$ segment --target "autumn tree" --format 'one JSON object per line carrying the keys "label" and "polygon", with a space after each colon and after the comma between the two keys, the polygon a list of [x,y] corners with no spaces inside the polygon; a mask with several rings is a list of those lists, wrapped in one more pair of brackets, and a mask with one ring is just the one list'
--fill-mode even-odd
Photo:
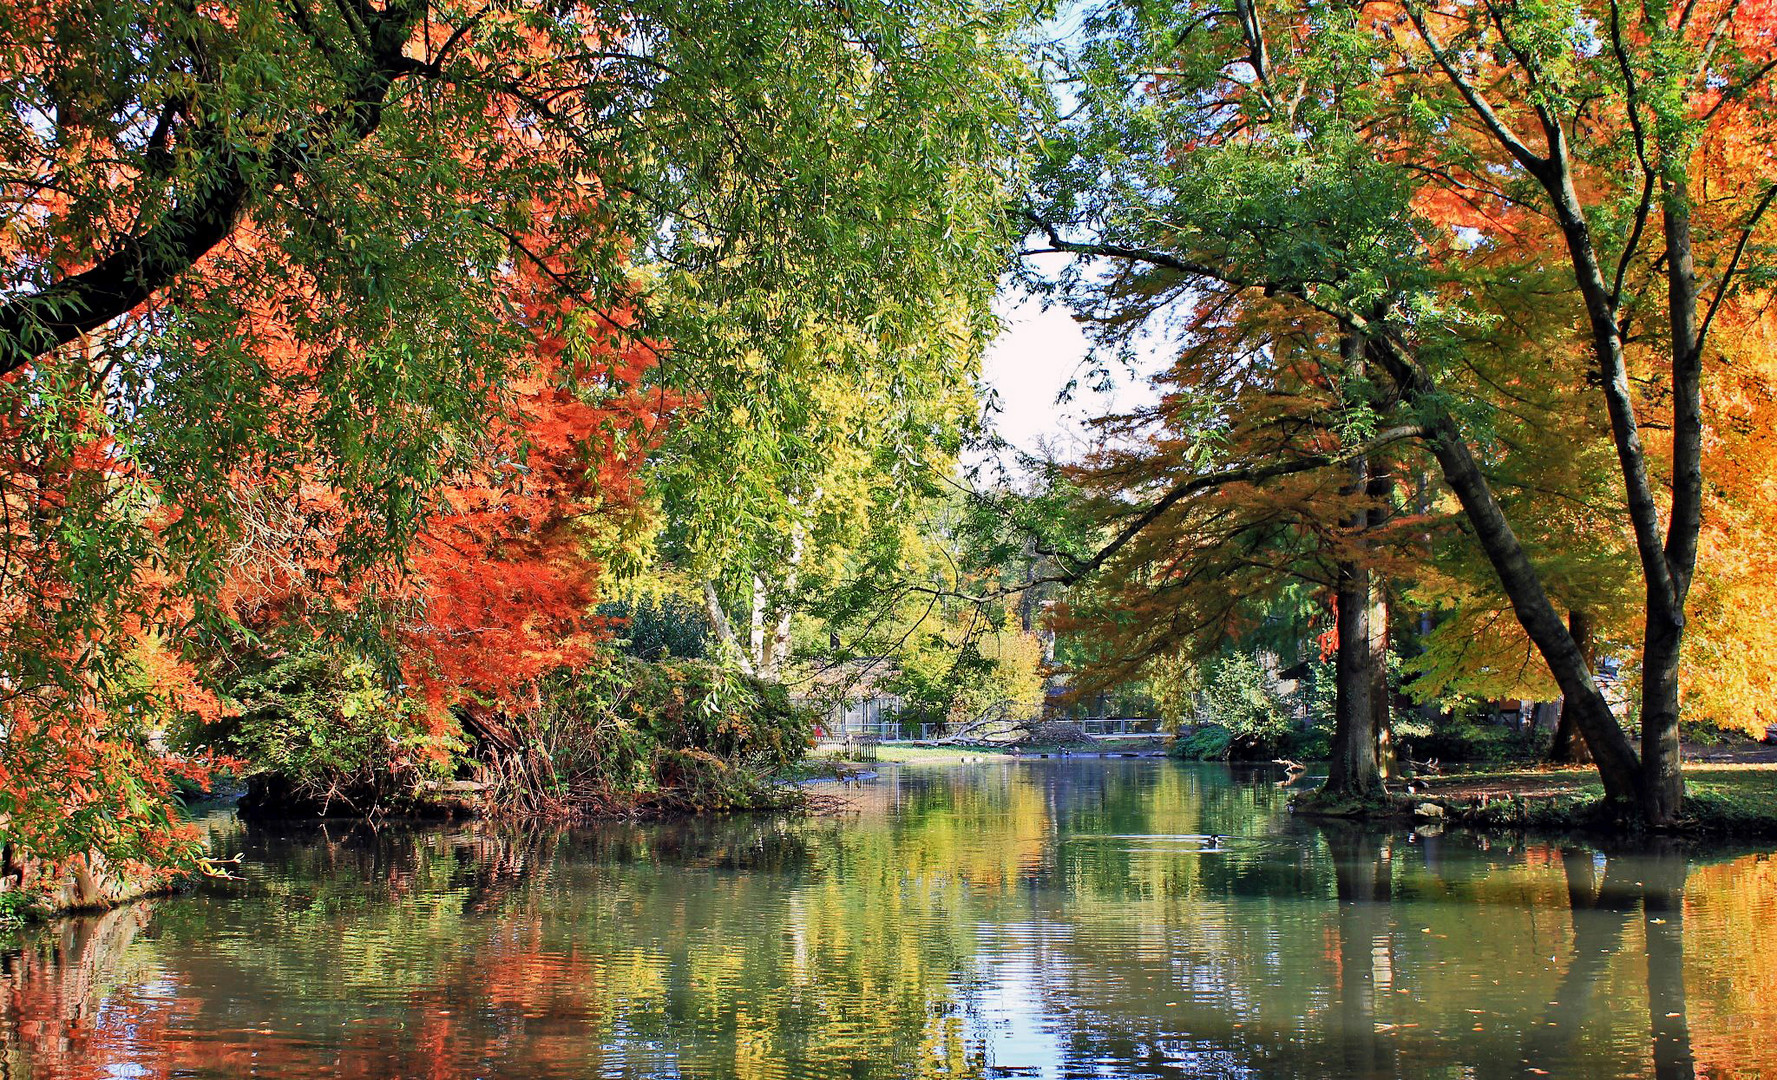
{"label": "autumn tree", "polygon": [[[644,379],[659,393],[694,392],[716,418],[782,356],[763,343],[796,339],[813,320],[884,339],[922,326],[931,301],[998,267],[1006,229],[998,210],[999,167],[1019,72],[1006,43],[1022,15],[991,5],[620,4],[262,3],[207,5],[36,0],[0,12],[0,182],[9,204],[0,305],[0,423],[5,427],[6,589],[0,660],[7,701],[8,830],[60,807],[66,848],[114,827],[122,849],[155,831],[130,810],[158,792],[86,774],[45,802],[17,784],[33,716],[84,725],[103,759],[142,775],[157,768],[147,727],[119,754],[102,724],[212,707],[185,692],[192,650],[236,632],[219,592],[257,508],[326,493],[327,576],[360,589],[410,552],[421,524],[457,514],[438,505],[440,482],[484,468],[489,432],[525,430],[550,392],[525,383],[538,327],[511,290],[515,266],[537,274],[558,307],[571,299],[581,323],[659,353]],[[168,661],[149,678],[132,642],[158,643]],[[269,498],[237,498],[241,476],[271,484]],[[52,760],[70,740],[30,735]]]}
{"label": "autumn tree", "polygon": [[[1161,381],[1158,403],[1100,423],[1102,444],[1070,477],[1090,497],[1083,507],[1114,536],[1089,558],[1064,560],[1062,576],[1075,581],[1056,626],[1081,640],[1082,688],[1124,683],[1181,658],[1202,662],[1252,635],[1277,614],[1276,601],[1301,586],[1331,600],[1319,613],[1331,629],[1335,676],[1333,767],[1327,790],[1357,798],[1377,796],[1388,763],[1391,701],[1387,676],[1388,633],[1396,537],[1410,521],[1396,509],[1393,474],[1411,430],[1380,429],[1390,404],[1370,401],[1371,389],[1335,340],[1267,322],[1261,313],[1241,310],[1234,297],[1218,292],[1197,302],[1187,345]],[[1193,303],[1145,274],[1123,273],[1120,287],[1135,298],[1118,309],[1125,320],[1143,302],[1183,308]],[[1300,624],[1296,650],[1315,636]]]}
{"label": "autumn tree", "polygon": [[[1102,8],[1088,70],[1115,107],[1068,148],[1036,216],[1059,250],[1144,265],[1262,297],[1354,338],[1359,356],[1419,420],[1428,449],[1525,631],[1548,664],[1614,798],[1634,799],[1647,822],[1666,825],[1679,814],[1678,685],[1686,599],[1695,573],[1703,495],[1702,371],[1715,316],[1762,273],[1768,187],[1770,38],[1762,11],[1727,2],[1631,11],[1613,3],[1440,9],[1420,5],[1244,7],[1230,20],[1194,6]],[[1475,258],[1496,266],[1503,247],[1529,272],[1558,272],[1582,317],[1569,332],[1585,347],[1608,418],[1624,500],[1618,519],[1633,540],[1643,587],[1640,754],[1628,741],[1491,483],[1472,422],[1489,400],[1462,387],[1463,336],[1448,331],[1480,317],[1464,276]],[[1656,410],[1670,435],[1669,499],[1650,459],[1644,427]],[[1554,250],[1521,239],[1552,227],[1561,240]]]}

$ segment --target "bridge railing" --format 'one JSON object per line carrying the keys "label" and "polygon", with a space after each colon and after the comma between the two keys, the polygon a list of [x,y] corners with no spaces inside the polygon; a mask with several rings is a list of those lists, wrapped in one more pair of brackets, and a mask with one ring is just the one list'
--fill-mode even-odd
{"label": "bridge railing", "polygon": [[[849,724],[843,729],[830,732],[826,741],[836,741],[848,736],[870,736],[882,742],[922,742],[941,738],[951,732],[951,725],[943,723],[922,723],[889,720]],[[1122,717],[1105,717],[1054,721],[1063,724],[1077,724],[1086,735],[1099,738],[1108,737],[1162,734],[1164,730],[1163,721],[1152,718]]]}

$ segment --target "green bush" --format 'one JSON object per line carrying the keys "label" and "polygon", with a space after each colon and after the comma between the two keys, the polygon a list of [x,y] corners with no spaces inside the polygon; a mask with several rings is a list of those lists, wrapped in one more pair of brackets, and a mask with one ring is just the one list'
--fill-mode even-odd
{"label": "green bush", "polygon": [[1275,681],[1255,657],[1243,654],[1230,654],[1211,662],[1206,668],[1199,697],[1201,715],[1228,732],[1228,746],[1224,756],[1247,758],[1275,756],[1291,737],[1297,726],[1289,703],[1276,689]]}
{"label": "green bush", "polygon": [[42,916],[43,912],[34,898],[18,890],[0,891],[0,934],[4,934],[21,928]]}
{"label": "green bush", "polygon": [[543,680],[533,706],[516,712],[466,705],[444,734],[413,699],[387,684],[378,665],[347,652],[316,645],[245,667],[228,684],[239,714],[199,732],[206,745],[237,758],[248,784],[242,807],[247,813],[311,815],[432,812],[447,809],[424,789],[456,771],[491,782],[491,810],[522,815],[573,816],[642,808],[725,809],[783,801],[771,778],[801,758],[809,743],[813,716],[792,706],[783,687],[726,674],[714,665],[692,660],[649,662],[621,652],[606,653],[579,671],[557,673]]}
{"label": "green bush", "polygon": [[596,613],[603,618],[621,621],[614,629],[618,651],[643,660],[658,661],[673,659],[703,659],[709,656],[709,617],[693,603],[671,595],[657,598],[643,597],[608,601],[598,606]]}
{"label": "green bush", "polygon": [[1171,745],[1170,752],[1172,756],[1198,761],[1215,761],[1227,759],[1233,742],[1233,734],[1228,728],[1215,724],[1208,724],[1199,727],[1188,734],[1180,736]]}
{"label": "green bush", "polygon": [[1756,742],[1752,737],[1739,730],[1725,728],[1709,720],[1683,719],[1680,722],[1680,737],[1683,742],[1704,747],[1721,747],[1752,744]]}
{"label": "green bush", "polygon": [[433,733],[418,703],[389,686],[381,668],[366,658],[329,645],[313,643],[245,668],[226,687],[240,713],[198,732],[205,743],[238,759],[249,787],[244,809],[296,813],[328,812],[367,813],[399,808],[412,801],[425,781],[448,775],[452,754],[463,746],[459,739]]}
{"label": "green bush", "polygon": [[496,777],[496,802],[510,811],[568,817],[638,806],[661,809],[712,810],[768,805],[783,799],[771,780],[805,754],[813,728],[813,714],[792,706],[783,687],[729,674],[714,665],[692,661],[649,663],[618,654],[578,672],[557,675],[544,683],[538,706],[511,720],[510,737],[517,749],[483,746],[483,766]]}
{"label": "green bush", "polygon": [[1498,763],[1541,760],[1547,756],[1549,735],[1530,728],[1521,733],[1502,723],[1484,721],[1457,714],[1434,722],[1423,736],[1410,731],[1403,733],[1397,724],[1397,744],[1404,741],[1410,744],[1413,758],[1434,759],[1445,762]]}

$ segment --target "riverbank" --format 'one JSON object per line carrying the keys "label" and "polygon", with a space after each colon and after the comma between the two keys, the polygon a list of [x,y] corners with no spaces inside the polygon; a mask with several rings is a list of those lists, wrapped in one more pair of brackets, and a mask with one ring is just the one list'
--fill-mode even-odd
{"label": "riverbank", "polygon": [[[1476,829],[1619,835],[1638,833],[1642,827],[1620,807],[1607,802],[1595,769],[1542,767],[1505,769],[1415,779],[1398,785],[1382,803],[1323,802],[1304,792],[1293,805],[1297,813],[1314,816],[1406,820]],[[1686,768],[1687,794],[1682,818],[1670,832],[1695,838],[1777,839],[1777,762],[1703,764]]]}

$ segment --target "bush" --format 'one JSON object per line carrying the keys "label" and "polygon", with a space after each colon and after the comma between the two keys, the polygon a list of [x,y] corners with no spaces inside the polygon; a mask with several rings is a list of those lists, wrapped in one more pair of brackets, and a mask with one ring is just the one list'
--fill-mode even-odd
{"label": "bush", "polygon": [[801,758],[811,741],[813,714],[792,706],[783,687],[729,674],[710,664],[688,661],[652,664],[625,656],[613,656],[580,672],[559,674],[544,683],[536,707],[509,720],[502,741],[484,741],[480,755],[496,786],[496,804],[506,811],[552,816],[585,816],[639,807],[651,809],[714,810],[770,805],[784,800],[771,778]]}
{"label": "bush", "polygon": [[679,597],[669,595],[652,599],[645,597],[608,601],[599,605],[596,612],[599,616],[619,622],[613,629],[617,636],[614,644],[623,653],[643,660],[660,661],[671,659],[703,659],[709,656],[709,617],[694,604]]}
{"label": "bush", "polygon": [[1541,760],[1547,756],[1548,733],[1529,729],[1519,734],[1503,723],[1483,722],[1461,715],[1434,722],[1424,735],[1397,726],[1397,743],[1410,743],[1412,756],[1418,759],[1434,759],[1444,762],[1502,763],[1517,761]]}
{"label": "bush", "polygon": [[425,781],[448,775],[452,754],[463,746],[455,731],[439,732],[419,704],[388,685],[382,669],[365,657],[317,642],[243,670],[227,686],[240,714],[197,733],[206,743],[240,760],[249,787],[243,810],[305,814],[334,812],[371,813],[400,809],[413,802]]}
{"label": "bush", "polygon": [[44,913],[35,898],[20,890],[0,891],[0,934],[4,934],[21,928],[41,917]]}
{"label": "bush", "polygon": [[809,744],[813,715],[792,706],[783,687],[725,674],[712,664],[687,659],[651,663],[623,653],[606,653],[579,671],[555,673],[541,681],[530,707],[514,711],[472,704],[441,718],[384,681],[380,667],[359,656],[315,644],[242,671],[229,687],[240,714],[197,732],[207,744],[240,760],[249,787],[241,805],[246,813],[297,815],[457,812],[473,806],[445,804],[425,790],[458,768],[490,783],[491,810],[522,815],[583,816],[641,808],[698,810],[767,805],[785,800],[770,778],[801,758]]}
{"label": "bush", "polygon": [[1757,740],[1739,729],[1725,728],[1710,720],[1680,719],[1680,737],[1683,742],[1703,747],[1722,747],[1754,744]]}
{"label": "bush", "polygon": [[1212,662],[1206,669],[1199,697],[1201,715],[1228,732],[1228,745],[1224,756],[1247,758],[1275,756],[1294,733],[1296,726],[1289,704],[1276,689],[1275,681],[1256,658],[1242,654],[1230,654]]}
{"label": "bush", "polygon": [[1234,738],[1228,728],[1215,724],[1208,724],[1199,727],[1190,733],[1175,740],[1170,747],[1170,754],[1187,760],[1206,761],[1226,760]]}

